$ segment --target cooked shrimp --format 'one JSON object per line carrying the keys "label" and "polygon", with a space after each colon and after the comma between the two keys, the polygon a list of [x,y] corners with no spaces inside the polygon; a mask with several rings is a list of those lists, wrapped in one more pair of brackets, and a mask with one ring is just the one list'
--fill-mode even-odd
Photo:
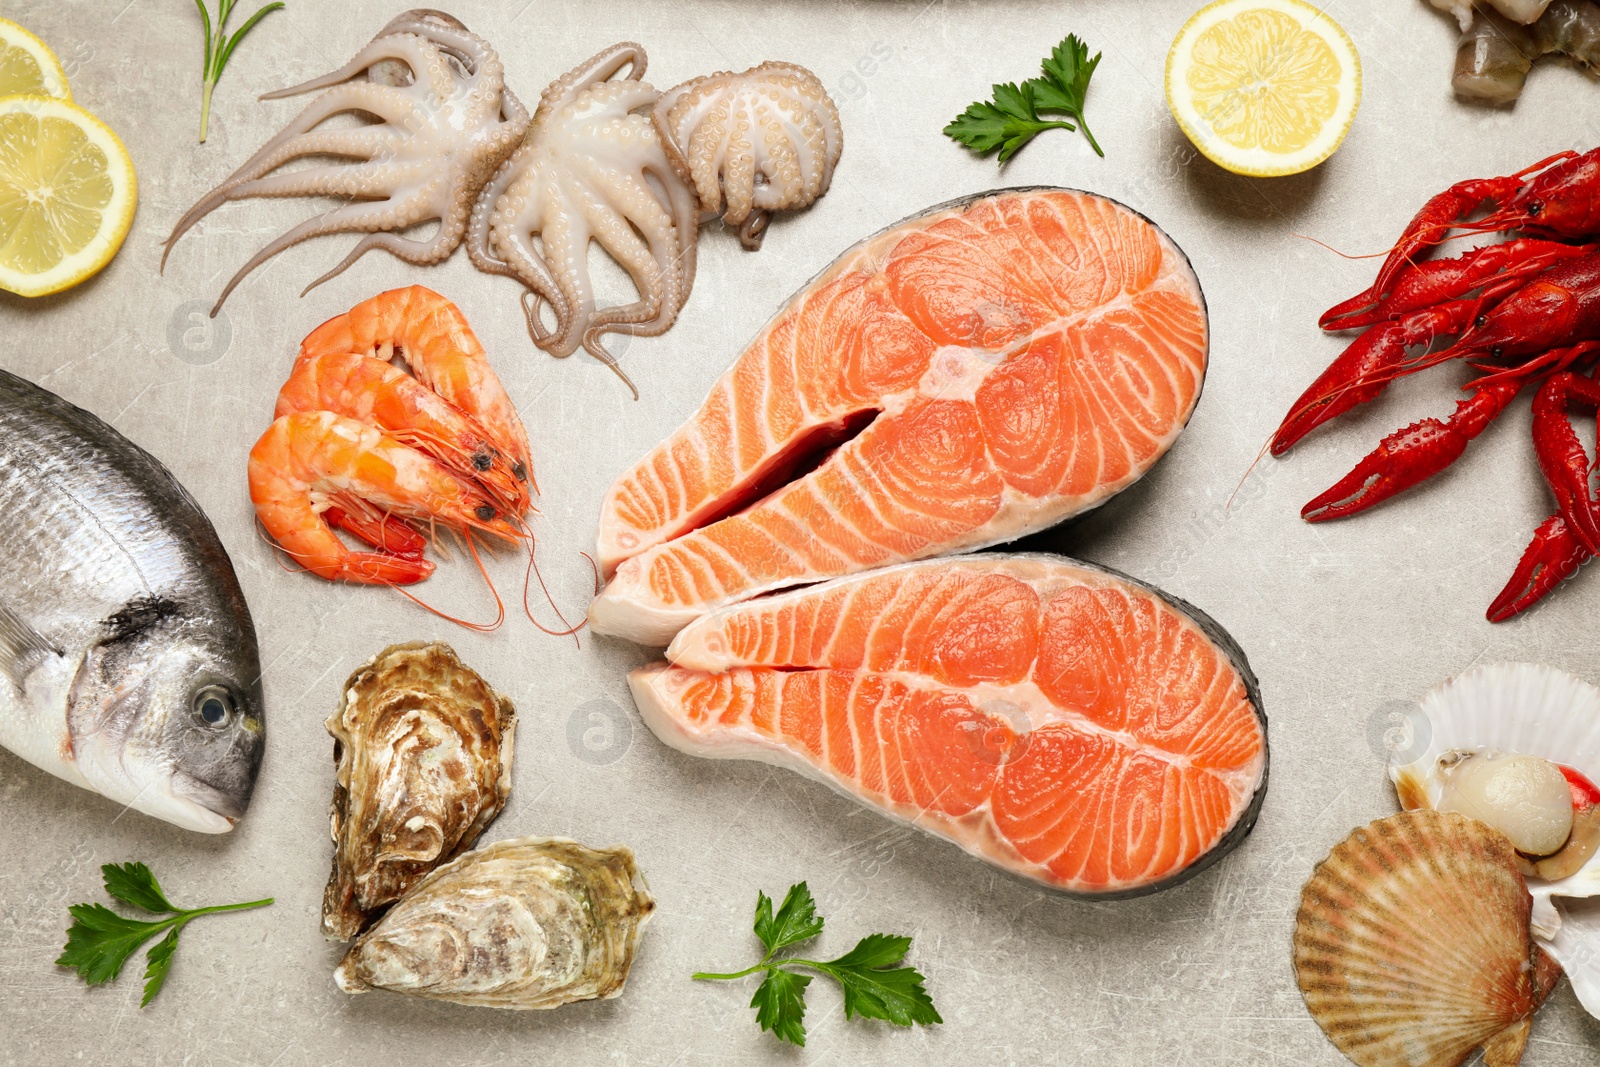
{"label": "cooked shrimp", "polygon": [[415,285],[382,293],[319,326],[302,343],[299,359],[331,354],[359,353],[372,355],[387,362],[400,354],[411,373],[422,383],[481,426],[500,451],[511,457],[513,475],[533,486],[531,452],[523,424],[463,314],[453,302],[424,287]]}
{"label": "cooked shrimp", "polygon": [[302,412],[329,411],[386,431],[389,435],[439,461],[459,477],[479,483],[501,509],[512,516],[522,516],[530,507],[528,485],[513,473],[515,462],[499,449],[481,427],[414,378],[383,360],[355,353],[329,354],[300,359],[277,398],[276,417]]}
{"label": "cooked shrimp", "polygon": [[[393,516],[440,523],[465,535],[476,529],[513,541],[522,536],[502,516],[487,494],[455,477],[443,465],[376,428],[330,411],[294,413],[277,418],[251,451],[249,466],[250,495],[265,530],[298,564],[325,579],[359,583],[400,585],[418,582],[432,573],[433,565],[422,557],[422,535]],[[332,531],[330,519],[379,551],[353,552]]]}

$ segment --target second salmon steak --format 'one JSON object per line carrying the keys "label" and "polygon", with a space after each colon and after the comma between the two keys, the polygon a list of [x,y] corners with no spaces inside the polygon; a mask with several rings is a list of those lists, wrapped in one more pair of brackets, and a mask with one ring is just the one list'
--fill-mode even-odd
{"label": "second salmon steak", "polygon": [[1191,415],[1204,379],[1209,337],[1203,293],[1184,253],[1151,222],[1112,200],[1082,192],[1046,188],[1003,191],[932,208],[851,248],[783,307],[718,382],[692,418],[615,483],[603,501],[597,552],[610,583],[589,609],[595,630],[658,646],[710,609],[761,593],[912,560],[1009,541],[1095,507],[1137,480],[1170,448]]}
{"label": "second salmon steak", "polygon": [[1255,678],[1237,644],[1203,612],[1123,576],[1057,556],[978,554],[893,566],[723,608],[684,628],[667,651],[667,662],[634,670],[629,681],[642,718],[663,742],[696,756],[758,760],[800,771],[869,806],[951,841],[1003,869],[1059,890],[1099,896],[1137,895],[1179,882],[1226,854],[1250,832],[1265,795],[1268,760],[1266,723]]}

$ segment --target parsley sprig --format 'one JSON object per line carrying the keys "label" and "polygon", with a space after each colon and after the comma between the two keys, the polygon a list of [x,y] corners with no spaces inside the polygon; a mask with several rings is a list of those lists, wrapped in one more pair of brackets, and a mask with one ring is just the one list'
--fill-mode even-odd
{"label": "parsley sprig", "polygon": [[923,986],[924,978],[915,968],[899,966],[910,948],[911,937],[877,934],[866,936],[847,954],[831,961],[817,961],[790,956],[778,957],[778,952],[814,939],[822,933],[824,924],[805,881],[791,886],[775,915],[771,898],[759,891],[753,930],[767,951],[758,964],[733,973],[697,972],[694,980],[732,980],[766,972],[751,1001],[760,1027],[793,1044],[805,1046],[805,991],[813,978],[788,968],[806,968],[834,978],[842,988],[845,1016],[881,1019],[900,1026],[937,1024],[943,1022]]}
{"label": "parsley sprig", "polygon": [[[1097,155],[1104,157],[1083,116],[1088,85],[1101,58],[1100,52],[1089,58],[1087,45],[1071,33],[1041,62],[1042,76],[1022,82],[994,84],[992,101],[976,101],[942,131],[948,136],[982,155],[999,148],[998,162],[1004,163],[1037,134],[1053,127],[1073,130],[1080,127]],[[1039,112],[1062,112],[1075,121],[1041,119]]]}
{"label": "parsley sprig", "polygon": [[169,902],[152,872],[144,863],[106,864],[101,868],[107,895],[149,913],[169,916],[154,922],[126,918],[102,904],[79,904],[68,907],[73,920],[65,947],[55,964],[74,968],[88,985],[104,984],[116,978],[129,957],[150,939],[165,931],[167,935],[147,952],[144,993],[140,1007],[147,1006],[160,991],[169,972],[180,932],[187,923],[201,915],[257,908],[274,903],[272,898],[243,903],[184,910]]}

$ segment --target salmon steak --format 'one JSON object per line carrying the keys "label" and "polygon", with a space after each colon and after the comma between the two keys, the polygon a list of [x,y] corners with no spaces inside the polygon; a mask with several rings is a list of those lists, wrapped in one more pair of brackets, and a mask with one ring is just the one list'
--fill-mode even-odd
{"label": "salmon steak", "polygon": [[1204,613],[1119,574],[1057,556],[980,554],[891,566],[717,609],[681,630],[661,662],[632,671],[629,684],[643,719],[662,742],[694,756],[762,761],[800,771],[879,811],[943,837],[999,868],[1058,890],[1098,896],[1130,896],[1155,891],[1199,872],[1237,845],[1252,829],[1266,792],[1268,761],[1266,722],[1255,679],[1239,646]]}
{"label": "salmon steak", "polygon": [[598,560],[610,583],[590,606],[593,629],[657,647],[708,610],[754,595],[891,564],[1003,543],[1093,508],[1141,477],[1173,445],[1198,400],[1208,359],[1208,322],[1201,288],[1183,252],[1152,223],[1114,201],[1084,192],[1042,188],[1008,190],[935,207],[855,245],[788,302],[719,380],[698,413],[610,487],[598,525]]}

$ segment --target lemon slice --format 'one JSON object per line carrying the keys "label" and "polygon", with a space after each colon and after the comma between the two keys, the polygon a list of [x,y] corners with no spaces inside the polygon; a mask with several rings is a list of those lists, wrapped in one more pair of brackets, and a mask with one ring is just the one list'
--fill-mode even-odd
{"label": "lemon slice", "polygon": [[0,287],[24,296],[41,296],[68,288],[97,273],[115,256],[131,225],[137,198],[135,169],[122,143],[106,125],[76,104],[42,96],[0,97]]}
{"label": "lemon slice", "polygon": [[0,18],[0,96],[15,95],[42,95],[64,100],[71,99],[65,72],[56,56],[42,40],[16,23]]}
{"label": "lemon slice", "polygon": [[1348,35],[1327,15],[1302,0],[1219,0],[1196,13],[1182,28],[1169,53],[1166,71],[1166,94],[1171,111],[1186,135],[1205,156],[1231,172],[1253,176],[1279,176],[1303,172],[1327,159],[1345,138],[1360,102],[1361,80],[1359,56]]}

